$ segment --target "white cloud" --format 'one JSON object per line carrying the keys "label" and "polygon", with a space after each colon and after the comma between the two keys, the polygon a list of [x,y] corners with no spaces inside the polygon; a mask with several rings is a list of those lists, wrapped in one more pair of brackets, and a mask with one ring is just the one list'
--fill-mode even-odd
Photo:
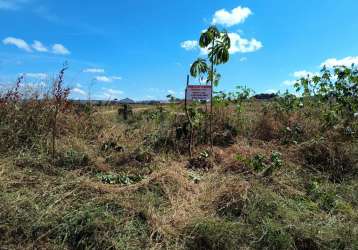
{"label": "white cloud", "polygon": [[8,37],[3,40],[3,44],[8,45],[13,45],[20,49],[24,50],[28,52],[32,52],[32,50],[30,46],[29,46],[27,42],[22,39],[12,37]]}
{"label": "white cloud", "polygon": [[65,47],[61,44],[54,44],[52,47],[52,53],[57,54],[63,55],[67,55],[70,54],[70,51]]}
{"label": "white cloud", "polygon": [[301,71],[297,71],[293,73],[293,76],[300,79],[302,78],[306,78],[306,77],[310,76],[310,77],[319,75],[319,73],[317,72],[311,72],[304,70],[299,70]]}
{"label": "white cloud", "polygon": [[225,9],[221,9],[215,12],[211,23],[215,25],[218,24],[229,27],[233,26],[237,24],[242,23],[244,22],[246,18],[252,14],[251,10],[249,8],[245,7],[238,6],[238,7],[231,10],[232,11],[228,11]]}
{"label": "white cloud", "polygon": [[[48,48],[39,41],[38,40],[34,40],[33,44],[31,46],[24,40],[19,38],[11,37],[7,37],[2,41],[4,45],[12,45],[17,47],[18,48],[28,52],[33,52],[32,47],[35,51],[40,52],[49,52]],[[51,51],[53,54],[66,55],[70,54],[70,51],[65,47],[61,44],[54,44]]]}
{"label": "white cloud", "polygon": [[247,61],[247,57],[242,57],[242,59],[241,57],[239,61],[242,62]]}
{"label": "white cloud", "polygon": [[48,52],[48,49],[39,41],[35,40],[33,44],[32,43],[32,48],[39,52]]}
{"label": "white cloud", "polygon": [[86,96],[88,94],[83,90],[82,89],[75,87],[77,88],[73,88],[71,91],[71,92],[82,96]]}
{"label": "white cloud", "polygon": [[97,76],[96,75],[95,80],[100,82],[104,82],[109,83],[107,82],[112,82],[112,79],[106,76]]}
{"label": "white cloud", "polygon": [[26,84],[26,87],[29,87],[30,89],[37,90],[43,88],[47,87],[46,86],[46,83],[42,81],[41,82],[37,82],[35,83],[31,82]]}
{"label": "white cloud", "polygon": [[350,57],[346,57],[342,59],[340,59],[332,58],[328,59],[321,64],[321,67],[325,66],[329,68],[333,68],[335,66],[344,66],[349,67],[353,64],[358,65],[358,56],[352,57],[354,56],[348,56]]}
{"label": "white cloud", "polygon": [[321,75],[317,72],[312,72],[304,70],[299,70],[301,71],[297,71],[289,75],[297,79],[291,80],[287,80],[283,81],[283,84],[289,86],[293,86],[299,79],[304,78],[310,77],[317,76]]}
{"label": "white cloud", "polygon": [[289,86],[293,86],[296,82],[296,80],[286,80],[282,82],[284,83],[282,84]]}
{"label": "white cloud", "polygon": [[[229,50],[230,55],[231,54],[240,53],[247,53],[254,52],[262,48],[263,46],[262,42],[259,41],[254,38],[250,39],[243,38],[237,33],[228,33],[229,36],[231,41],[231,46]],[[187,45],[181,47],[187,50],[192,50],[198,48],[200,48],[200,54],[203,55],[207,55],[209,52],[208,48],[202,48],[196,43],[188,43]],[[243,57],[241,61],[245,61],[247,58]],[[193,41],[185,41],[188,42],[195,42]],[[182,44],[183,45],[184,41]]]}
{"label": "white cloud", "polygon": [[180,45],[182,48],[188,51],[193,50],[198,48],[198,42],[194,40],[189,40],[182,42]]}
{"label": "white cloud", "polygon": [[172,95],[175,95],[176,93],[176,92],[172,90],[168,90],[167,92]]}
{"label": "white cloud", "polygon": [[83,72],[86,73],[104,73],[105,71],[104,69],[98,68],[86,68],[88,69],[84,69]]}
{"label": "white cloud", "polygon": [[247,53],[256,51],[262,48],[263,46],[263,44],[259,41],[255,39],[254,38],[250,40],[243,38],[237,33],[231,33],[227,34],[229,35],[231,42],[231,47],[229,51],[232,54],[239,53],[237,52],[243,53]]}
{"label": "white cloud", "polygon": [[44,79],[48,78],[48,75],[45,73],[25,73],[26,76],[30,78],[40,79],[44,80]]}
{"label": "white cloud", "polygon": [[205,55],[209,54],[209,52],[208,48],[201,48],[200,46],[200,55]]}
{"label": "white cloud", "polygon": [[105,98],[110,99],[117,99],[121,98],[124,93],[124,92],[120,90],[103,88],[103,92],[102,94]]}
{"label": "white cloud", "polygon": [[122,80],[122,77],[118,76],[110,76],[112,77],[104,76],[96,76],[95,79],[96,81],[101,82],[109,83],[115,80]]}

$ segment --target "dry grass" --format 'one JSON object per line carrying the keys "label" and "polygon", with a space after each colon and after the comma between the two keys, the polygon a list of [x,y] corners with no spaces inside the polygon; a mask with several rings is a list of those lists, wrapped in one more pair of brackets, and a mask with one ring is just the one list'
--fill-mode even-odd
{"label": "dry grass", "polygon": [[[80,124],[76,115],[69,113],[59,118],[67,120],[61,126],[62,136],[58,139],[59,165],[52,164],[46,153],[22,149],[2,155],[0,161],[0,249],[264,249],[355,249],[358,245],[358,198],[357,177],[350,172],[344,174],[348,177],[339,183],[333,182],[328,173],[316,167],[318,163],[307,164],[305,151],[308,133],[304,134],[297,143],[282,143],[282,122],[275,119],[273,114],[264,114],[270,119],[261,119],[257,112],[263,104],[254,102],[247,105],[239,117],[233,117],[233,109],[222,114],[221,121],[227,121],[239,129],[233,145],[214,146],[214,154],[205,158],[213,167],[201,169],[187,168],[190,159],[186,149],[177,150],[185,141],[175,142],[175,130],[169,126],[176,121],[176,113],[167,106],[168,115],[164,120],[148,118],[147,113],[156,115],[157,109],[152,107],[141,107],[128,122],[119,119],[115,108],[98,108],[97,112],[82,117]],[[266,175],[256,171],[249,165],[249,160],[262,155],[269,161],[273,152],[280,152],[283,165]],[[174,140],[173,150],[155,150],[154,145],[162,138]],[[292,114],[288,121],[290,125],[300,121],[305,131],[318,121],[310,121]],[[194,151],[194,159],[210,152],[209,145],[201,144]],[[353,163],[357,158],[353,150],[345,154]],[[355,141],[349,141],[351,147],[357,147]],[[315,128],[312,134],[319,133]]]}

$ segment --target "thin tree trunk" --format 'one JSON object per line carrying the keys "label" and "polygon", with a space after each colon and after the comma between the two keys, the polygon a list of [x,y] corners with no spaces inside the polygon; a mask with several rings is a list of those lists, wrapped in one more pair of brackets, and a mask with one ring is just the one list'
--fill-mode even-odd
{"label": "thin tree trunk", "polygon": [[[210,109],[210,129],[210,139],[211,149],[211,153],[213,153],[213,130],[212,126],[213,120],[213,94],[214,72],[214,63],[212,60],[211,65],[211,92]],[[215,44],[213,39],[212,45],[213,49]]]}

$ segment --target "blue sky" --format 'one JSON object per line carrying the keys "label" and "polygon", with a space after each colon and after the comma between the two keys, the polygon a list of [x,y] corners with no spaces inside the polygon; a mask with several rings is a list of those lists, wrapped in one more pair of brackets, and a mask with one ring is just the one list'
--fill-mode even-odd
{"label": "blue sky", "polygon": [[257,93],[291,89],[293,80],[309,73],[314,74],[319,71],[322,64],[329,66],[345,64],[358,63],[358,1],[354,0],[243,0],[197,1],[187,0],[105,0],[101,1],[39,0],[0,0],[0,83],[4,85],[15,81],[17,74],[26,73],[26,84],[48,82],[66,60],[70,65],[66,77],[66,83],[73,89],[72,98],[79,99],[87,98],[89,90],[93,99],[109,99],[129,97],[137,100],[146,99],[164,99],[169,93],[182,97],[190,64],[198,57],[206,55],[195,45],[201,31],[213,23],[228,30],[233,41],[230,62],[217,68],[222,75],[222,79],[218,89],[228,91],[240,84],[253,88]]}

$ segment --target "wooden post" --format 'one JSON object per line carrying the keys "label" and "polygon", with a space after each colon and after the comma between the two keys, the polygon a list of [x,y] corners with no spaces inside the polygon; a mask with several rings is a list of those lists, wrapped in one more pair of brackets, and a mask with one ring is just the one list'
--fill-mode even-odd
{"label": "wooden post", "polygon": [[189,154],[191,158],[192,156],[192,148],[193,132],[193,125],[191,120],[190,115],[187,108],[187,94],[189,82],[189,75],[187,75],[187,81],[185,91],[185,112],[189,122],[190,127],[190,131],[189,148]]}
{"label": "wooden post", "polygon": [[187,110],[187,91],[189,83],[189,75],[187,75],[187,81],[185,91],[185,110]]}

